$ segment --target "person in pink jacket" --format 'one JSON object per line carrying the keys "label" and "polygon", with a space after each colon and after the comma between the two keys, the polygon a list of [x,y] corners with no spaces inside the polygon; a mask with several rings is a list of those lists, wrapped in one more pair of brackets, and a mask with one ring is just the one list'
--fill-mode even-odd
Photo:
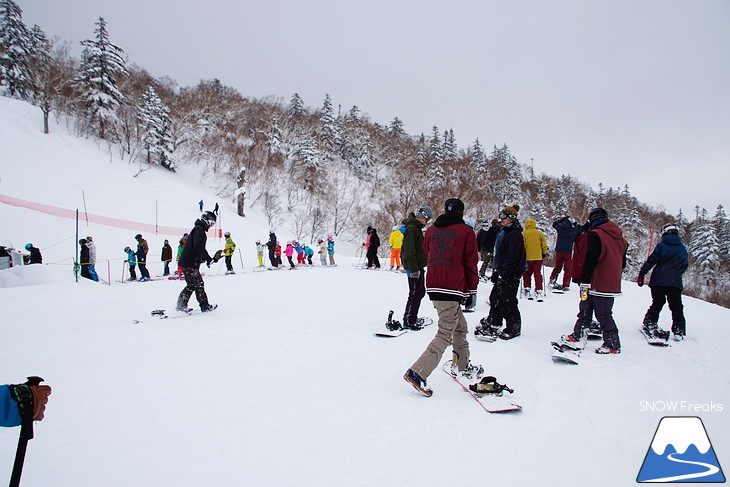
{"label": "person in pink jacket", "polygon": [[285,249],[284,253],[286,256],[290,265],[290,268],[293,269],[295,268],[295,265],[292,259],[294,253],[294,249],[293,242],[288,242]]}

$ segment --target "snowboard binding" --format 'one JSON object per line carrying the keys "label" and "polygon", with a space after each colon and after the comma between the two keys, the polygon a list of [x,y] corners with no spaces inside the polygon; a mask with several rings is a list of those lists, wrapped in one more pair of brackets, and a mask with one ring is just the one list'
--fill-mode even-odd
{"label": "snowboard binding", "polygon": [[511,393],[515,392],[505,384],[499,384],[494,376],[488,376],[481,379],[481,381],[474,384],[469,385],[469,389],[477,395],[477,396],[482,397],[489,395],[498,397],[502,396],[504,391]]}
{"label": "snowboard binding", "polygon": [[390,309],[388,316],[388,318],[385,324],[386,328],[390,331],[396,331],[401,329],[402,327],[400,322],[396,320],[393,320],[392,318],[394,311]]}

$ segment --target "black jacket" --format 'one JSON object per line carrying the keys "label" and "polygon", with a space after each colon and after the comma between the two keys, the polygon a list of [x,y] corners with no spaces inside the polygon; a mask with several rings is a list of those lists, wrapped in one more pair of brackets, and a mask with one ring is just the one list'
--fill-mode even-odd
{"label": "black jacket", "polygon": [[194,227],[190,232],[180,257],[179,262],[179,267],[197,267],[204,262],[209,264],[212,260],[206,249],[207,237],[207,225],[200,220],[196,220]]}
{"label": "black jacket", "polygon": [[495,251],[495,270],[501,278],[508,279],[513,279],[518,278],[522,275],[526,268],[526,254],[522,232],[522,226],[516,221],[506,226],[503,226],[497,240]]}
{"label": "black jacket", "polygon": [[499,225],[491,225],[488,230],[480,230],[477,235],[477,239],[478,249],[481,252],[494,253],[494,247],[497,235],[500,229]]}

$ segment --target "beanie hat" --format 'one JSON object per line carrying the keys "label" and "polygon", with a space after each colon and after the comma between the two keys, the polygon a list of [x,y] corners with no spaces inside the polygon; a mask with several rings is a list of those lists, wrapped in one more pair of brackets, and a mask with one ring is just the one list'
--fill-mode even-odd
{"label": "beanie hat", "polygon": [[463,215],[465,206],[463,202],[457,198],[448,198],[445,203],[445,211],[448,213],[453,213],[460,216]]}
{"label": "beanie hat", "polygon": [[414,213],[415,217],[417,218],[421,218],[426,220],[430,220],[433,216],[433,211],[431,207],[426,205],[422,205],[418,207],[418,208]]}
{"label": "beanie hat", "polygon": [[506,218],[512,220],[517,220],[517,215],[520,208],[519,204],[515,204],[511,206],[506,206],[500,213],[500,219]]}
{"label": "beanie hat", "polygon": [[600,208],[595,208],[591,210],[587,219],[591,222],[593,222],[599,219],[608,217],[608,215],[607,211],[603,208],[598,207]]}

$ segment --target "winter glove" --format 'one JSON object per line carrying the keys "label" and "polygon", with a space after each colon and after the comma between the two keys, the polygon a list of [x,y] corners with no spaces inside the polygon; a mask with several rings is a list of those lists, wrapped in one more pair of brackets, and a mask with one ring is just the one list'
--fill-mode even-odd
{"label": "winter glove", "polygon": [[410,279],[419,279],[421,276],[421,271],[419,270],[417,271],[411,272],[409,276]]}
{"label": "winter glove", "polygon": [[580,292],[580,297],[582,301],[583,301],[587,300],[589,292],[590,286],[589,284],[583,283],[579,286]]}
{"label": "winter glove", "polygon": [[46,385],[28,385],[33,378],[29,378],[28,382],[24,384],[10,385],[9,387],[13,398],[18,404],[18,409],[23,420],[28,420],[41,421],[44,417],[45,408],[48,401],[48,397],[51,393],[51,387]]}
{"label": "winter glove", "polygon": [[643,275],[639,275],[636,282],[637,282],[638,286],[641,287],[643,286],[645,281],[645,277]]}
{"label": "winter glove", "polygon": [[499,276],[497,272],[495,270],[490,277],[490,281],[495,284],[498,282],[499,278]]}

